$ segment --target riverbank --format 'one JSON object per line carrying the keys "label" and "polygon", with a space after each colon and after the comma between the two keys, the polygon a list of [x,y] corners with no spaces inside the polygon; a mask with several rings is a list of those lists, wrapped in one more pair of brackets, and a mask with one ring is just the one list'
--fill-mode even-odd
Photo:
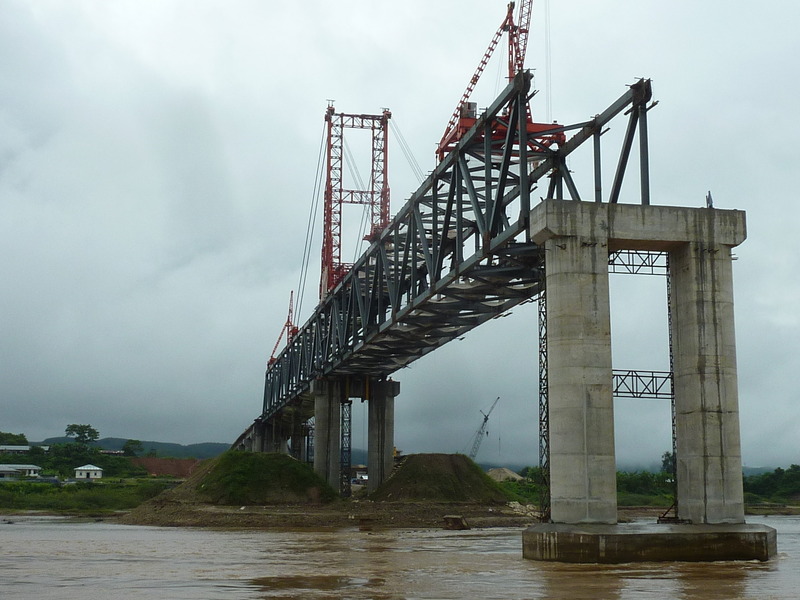
{"label": "riverbank", "polygon": [[177,502],[159,499],[126,514],[119,521],[126,524],[162,526],[232,528],[336,528],[357,526],[363,528],[440,528],[444,526],[445,516],[456,515],[463,517],[470,527],[520,527],[536,522],[538,517],[532,511],[518,505],[501,505],[491,506],[463,503],[401,502],[339,501],[324,505],[297,504],[293,505],[246,506],[237,507]]}

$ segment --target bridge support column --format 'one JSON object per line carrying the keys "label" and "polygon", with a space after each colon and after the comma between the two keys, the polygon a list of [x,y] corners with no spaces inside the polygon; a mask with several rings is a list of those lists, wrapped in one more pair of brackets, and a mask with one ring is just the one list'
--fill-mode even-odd
{"label": "bridge support column", "polygon": [[603,231],[590,234],[554,237],[545,241],[549,404],[551,517],[555,523],[616,523],[617,517],[614,431],[608,267],[608,245]]}
{"label": "bridge support column", "polygon": [[373,382],[369,391],[368,406],[368,491],[372,493],[391,474],[394,460],[394,399],[399,393],[400,383],[390,380]]}
{"label": "bridge support column", "polygon": [[[576,562],[623,562],[645,560],[767,560],[777,552],[775,529],[744,524],[734,328],[731,248],[745,241],[745,213],[730,210],[589,203],[547,200],[531,211],[531,235],[535,242],[545,247],[547,311],[551,503],[553,523],[532,526],[523,533],[523,556],[531,559]],[[611,380],[610,347],[607,333],[608,311],[607,263],[609,252],[626,249],[668,251],[670,264],[676,441],[678,518],[694,523],[666,526],[661,530],[615,524],[612,519],[614,470],[611,392],[606,389]],[[604,521],[589,528],[580,523]]]}
{"label": "bridge support column", "polygon": [[314,461],[314,471],[335,489],[339,490],[340,476],[340,400],[341,394],[340,390],[341,382],[336,379],[316,379],[311,386],[315,404]]}
{"label": "bridge support column", "polygon": [[699,242],[686,244],[670,253],[670,269],[672,284],[675,401],[676,405],[677,481],[678,517],[698,524],[744,523],[744,515],[734,323],[731,248],[709,238]]}
{"label": "bridge support column", "polygon": [[249,451],[256,452],[264,452],[264,431],[265,425],[260,419],[254,423],[253,430],[252,445]]}
{"label": "bridge support column", "polygon": [[731,249],[745,240],[744,212],[698,208],[606,204],[547,200],[531,211],[531,234],[535,242],[545,247],[546,262],[550,457],[552,520],[560,523],[615,522],[613,418],[607,264],[609,252],[628,249],[668,251],[670,259],[677,449],[679,518],[706,524],[743,522],[742,484],[734,333]]}

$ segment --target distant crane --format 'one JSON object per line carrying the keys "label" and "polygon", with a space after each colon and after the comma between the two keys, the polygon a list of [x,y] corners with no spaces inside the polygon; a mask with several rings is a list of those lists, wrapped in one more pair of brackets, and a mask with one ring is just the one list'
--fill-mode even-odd
{"label": "distant crane", "polygon": [[474,460],[479,450],[482,441],[486,433],[486,429],[489,417],[491,413],[499,401],[500,397],[498,396],[487,413],[480,411],[484,418],[481,425],[474,435],[473,440],[472,447],[469,453],[469,458]]}
{"label": "distant crane", "polygon": [[294,324],[293,317],[293,291],[291,291],[287,319],[282,328],[279,336],[272,350],[268,363],[268,365],[272,365],[276,360],[276,352],[285,333],[286,339],[287,346],[298,332],[298,327]]}

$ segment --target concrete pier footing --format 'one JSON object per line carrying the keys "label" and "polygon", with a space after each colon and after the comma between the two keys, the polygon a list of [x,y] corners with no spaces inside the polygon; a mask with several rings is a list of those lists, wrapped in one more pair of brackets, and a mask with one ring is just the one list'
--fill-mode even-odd
{"label": "concrete pier footing", "polygon": [[775,529],[762,525],[735,524],[723,525],[656,524],[650,525],[624,524],[587,524],[579,525],[551,523],[532,526],[523,531],[523,557],[527,559],[577,563],[610,563],[662,561],[770,560],[777,552],[777,535]]}

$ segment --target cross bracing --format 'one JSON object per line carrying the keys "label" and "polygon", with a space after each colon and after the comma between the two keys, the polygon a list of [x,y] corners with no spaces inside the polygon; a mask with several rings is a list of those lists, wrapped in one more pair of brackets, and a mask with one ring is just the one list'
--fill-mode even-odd
{"label": "cross bracing", "polygon": [[[640,167],[647,164],[645,115],[651,95],[649,80],[639,80],[611,106],[591,120],[530,135],[526,127],[531,75],[521,71],[410,198],[344,277],[320,303],[289,344],[267,369],[262,420],[272,417],[293,400],[305,397],[314,378],[333,376],[385,377],[420,357],[542,292],[544,261],[543,250],[530,239],[528,224],[532,193],[541,188],[540,197],[582,200],[567,166],[566,157],[593,137],[595,163],[594,200],[604,199],[600,178],[600,137],[608,121],[625,110],[630,115],[628,133],[640,123]],[[626,135],[608,201],[616,202],[633,141],[633,135]],[[545,143],[549,136],[560,138],[572,130],[573,136],[557,146]],[[647,177],[641,176],[641,202],[648,203]]]}

